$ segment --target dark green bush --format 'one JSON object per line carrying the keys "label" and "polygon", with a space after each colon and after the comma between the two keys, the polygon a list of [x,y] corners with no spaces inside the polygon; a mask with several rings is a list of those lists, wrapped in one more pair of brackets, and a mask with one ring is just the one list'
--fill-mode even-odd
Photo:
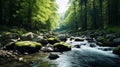
{"label": "dark green bush", "polygon": [[113,53],[119,55],[120,55],[120,45],[118,46],[113,49]]}

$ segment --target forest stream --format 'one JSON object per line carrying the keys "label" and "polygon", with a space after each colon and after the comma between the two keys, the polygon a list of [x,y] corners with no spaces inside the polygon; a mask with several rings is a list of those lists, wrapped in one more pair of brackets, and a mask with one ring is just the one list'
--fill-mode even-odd
{"label": "forest stream", "polygon": [[[120,67],[120,0],[0,0],[0,67]],[[93,42],[89,42],[90,39]],[[74,38],[75,36],[76,40]]]}
{"label": "forest stream", "polygon": [[72,50],[70,51],[59,53],[59,52],[57,53],[60,57],[54,60],[52,60],[48,59],[48,57],[49,53],[45,53],[41,52],[33,54],[21,56],[21,57],[25,59],[24,60],[23,62],[11,61],[9,59],[5,60],[5,59],[0,61],[4,62],[2,63],[4,64],[0,64],[0,67],[9,67],[7,66],[12,67],[120,67],[120,63],[119,65],[120,61],[119,62],[120,58],[120,57],[112,53],[112,49],[115,47],[101,47],[97,46],[95,47],[91,47],[88,45],[89,43],[85,45],[80,45],[80,48],[78,48],[72,47]]}

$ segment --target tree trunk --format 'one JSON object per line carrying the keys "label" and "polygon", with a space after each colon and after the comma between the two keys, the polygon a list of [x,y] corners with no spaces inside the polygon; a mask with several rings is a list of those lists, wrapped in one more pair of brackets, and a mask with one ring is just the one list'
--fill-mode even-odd
{"label": "tree trunk", "polygon": [[84,17],[84,25],[82,26],[84,26],[83,30],[87,30],[87,2],[85,2],[85,7],[84,12],[85,10]]}
{"label": "tree trunk", "polygon": [[103,15],[102,11],[103,13],[102,7],[103,9],[103,0],[99,0],[100,10],[100,24],[99,24],[100,26],[101,24],[100,29],[103,29],[104,26],[102,25],[104,25],[103,20]]}
{"label": "tree trunk", "polygon": [[32,11],[33,1],[34,0],[28,2],[29,5],[28,8],[27,21],[28,24],[26,25],[28,29],[32,29],[31,24],[32,26]]}
{"label": "tree trunk", "polygon": [[111,15],[111,7],[110,0],[107,0],[107,6],[108,18],[108,26],[111,26],[111,18],[112,20]]}
{"label": "tree trunk", "polygon": [[96,12],[97,14],[96,9],[95,0],[93,2],[93,7],[92,18],[93,22],[92,25],[93,29],[98,29],[97,25],[96,16]]}
{"label": "tree trunk", "polygon": [[76,7],[76,2],[72,3],[74,4],[74,8],[75,18],[76,19],[75,22],[75,30],[77,33],[78,29],[77,17],[76,9],[77,5]]}
{"label": "tree trunk", "polygon": [[2,8],[3,4],[2,6],[2,0],[0,0],[0,24],[2,24]]}
{"label": "tree trunk", "polygon": [[13,26],[15,22],[13,22],[13,15],[15,12],[15,8],[14,1],[9,1],[9,19],[8,26]]}

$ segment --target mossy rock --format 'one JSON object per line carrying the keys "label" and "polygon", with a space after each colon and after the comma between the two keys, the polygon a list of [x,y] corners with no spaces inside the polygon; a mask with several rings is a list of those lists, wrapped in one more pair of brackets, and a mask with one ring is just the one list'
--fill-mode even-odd
{"label": "mossy rock", "polygon": [[107,39],[105,37],[99,36],[98,38],[97,36],[97,41],[102,42],[106,41]]}
{"label": "mossy rock", "polygon": [[18,39],[19,38],[19,34],[15,33],[6,33],[2,35],[1,34],[0,41],[2,41],[10,39]]}
{"label": "mossy rock", "polygon": [[55,43],[53,46],[55,51],[60,51],[58,52],[67,51],[71,50],[71,46],[68,44],[64,42],[59,42],[61,43]]}
{"label": "mossy rock", "polygon": [[42,46],[46,46],[48,43],[49,42],[45,39],[41,39],[40,41],[36,41],[42,44]]}
{"label": "mossy rock", "polygon": [[57,37],[51,37],[47,39],[48,43],[53,44],[58,43],[56,42],[60,42],[60,41]]}
{"label": "mossy rock", "polygon": [[119,55],[120,55],[120,45],[118,46],[113,49],[113,53]]}
{"label": "mossy rock", "polygon": [[103,37],[99,37],[97,40],[97,41],[103,43],[101,44],[97,44],[100,46],[108,46],[113,47],[114,46],[112,42],[108,41],[107,38]]}
{"label": "mossy rock", "polygon": [[36,52],[40,50],[42,46],[40,43],[29,41],[21,41],[14,43],[10,43],[6,45],[6,49],[11,50],[17,50],[21,52],[22,53],[26,52],[31,53]]}
{"label": "mossy rock", "polygon": [[5,45],[5,49],[8,50],[15,50],[15,42],[9,42],[9,43]]}
{"label": "mossy rock", "polygon": [[35,34],[31,32],[27,32],[29,33],[26,33],[21,36],[21,40],[26,41],[32,41],[34,39],[35,35]]}

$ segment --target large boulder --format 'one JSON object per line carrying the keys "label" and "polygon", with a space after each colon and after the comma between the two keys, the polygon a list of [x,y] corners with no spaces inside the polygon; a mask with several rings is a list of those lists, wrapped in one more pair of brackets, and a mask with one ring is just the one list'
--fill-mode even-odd
{"label": "large boulder", "polygon": [[31,53],[36,52],[40,50],[42,46],[40,43],[29,41],[17,41],[19,42],[12,43],[12,42],[6,45],[5,49],[10,50],[17,50],[22,53],[29,52],[27,53]]}
{"label": "large boulder", "polygon": [[97,37],[96,41],[97,39],[97,45],[102,46],[114,46],[112,42],[107,40],[107,38],[101,36]]}
{"label": "large boulder", "polygon": [[11,42],[15,42],[19,40],[20,40],[19,35],[16,33],[8,33],[4,34],[0,37],[1,47],[5,46],[6,44]]}
{"label": "large boulder", "polygon": [[62,41],[66,41],[69,36],[68,34],[60,34],[56,36]]}
{"label": "large boulder", "polygon": [[44,46],[45,46],[49,43],[48,42],[43,36],[37,36],[32,40],[40,43],[43,45]]}
{"label": "large boulder", "polygon": [[68,44],[64,42],[59,42],[61,43],[56,43],[53,45],[54,51],[62,52],[63,51],[67,51],[71,50],[71,46]]}
{"label": "large boulder", "polygon": [[117,45],[115,46],[120,45],[120,38],[117,38],[113,39],[114,46],[115,45]]}
{"label": "large boulder", "polygon": [[117,36],[114,34],[108,34],[107,33],[106,38],[115,38]]}
{"label": "large boulder", "polygon": [[95,39],[99,42],[101,42],[106,40],[106,38],[101,36],[99,36]]}
{"label": "large boulder", "polygon": [[117,46],[117,47],[113,49],[113,53],[119,55],[120,55],[120,46]]}
{"label": "large boulder", "polygon": [[3,35],[2,35],[0,39],[2,40],[11,39],[18,39],[19,37],[20,36],[16,33],[7,33]]}
{"label": "large boulder", "polygon": [[3,47],[7,44],[12,42],[13,43],[19,41],[16,39],[7,39],[3,41],[2,40],[1,46]]}
{"label": "large boulder", "polygon": [[52,60],[59,58],[59,55],[57,54],[50,53],[49,57],[48,58]]}
{"label": "large boulder", "polygon": [[29,33],[24,34],[21,36],[21,40],[26,41],[30,40],[31,41],[35,38],[35,34],[31,32],[27,32]]}
{"label": "large boulder", "polygon": [[109,41],[113,41],[114,38],[116,38],[115,34],[107,34],[106,37],[108,40]]}
{"label": "large boulder", "polygon": [[43,47],[42,46],[41,51],[48,52],[53,52],[53,48],[51,47],[49,47],[45,46],[47,47]]}
{"label": "large boulder", "polygon": [[58,42],[60,42],[60,40],[56,37],[51,37],[47,39],[48,43],[50,44],[54,44]]}

